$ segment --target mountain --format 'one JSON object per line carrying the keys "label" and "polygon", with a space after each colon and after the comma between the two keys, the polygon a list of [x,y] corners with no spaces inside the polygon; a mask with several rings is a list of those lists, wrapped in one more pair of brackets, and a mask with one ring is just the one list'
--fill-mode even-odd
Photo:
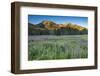
{"label": "mountain", "polygon": [[66,24],[62,24],[64,25],[64,29],[65,28],[75,29],[80,31],[85,30],[87,30],[87,28],[81,26],[76,24],[68,23]]}
{"label": "mountain", "polygon": [[37,28],[37,26],[31,23],[28,23],[28,27]]}
{"label": "mountain", "polygon": [[51,21],[44,20],[46,21],[43,21],[40,23],[36,25],[49,30],[53,30],[58,29],[58,28],[57,24]]}
{"label": "mountain", "polygon": [[[52,34],[56,35],[54,34],[59,35],[61,35],[59,34],[64,35],[70,35],[83,34],[87,34],[88,33],[88,29],[79,25],[70,23],[59,24],[55,23],[52,21],[45,20],[41,22],[42,23],[36,24],[28,23],[29,30],[29,34],[32,33],[30,34],[34,33],[33,36],[34,34],[37,35],[36,31],[39,32],[39,35],[44,35],[47,34],[45,35]],[[31,30],[31,31],[30,32],[30,30]]]}

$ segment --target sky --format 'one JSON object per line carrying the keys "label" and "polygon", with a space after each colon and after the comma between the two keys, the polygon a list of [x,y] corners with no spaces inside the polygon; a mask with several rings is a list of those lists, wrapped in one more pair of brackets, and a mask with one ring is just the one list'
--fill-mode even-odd
{"label": "sky", "polygon": [[88,17],[81,17],[77,16],[79,17],[75,16],[60,16],[46,15],[28,15],[28,22],[33,24],[37,24],[43,22],[41,21],[47,20],[52,21],[58,24],[62,24],[67,23],[77,24],[84,27],[88,27]]}

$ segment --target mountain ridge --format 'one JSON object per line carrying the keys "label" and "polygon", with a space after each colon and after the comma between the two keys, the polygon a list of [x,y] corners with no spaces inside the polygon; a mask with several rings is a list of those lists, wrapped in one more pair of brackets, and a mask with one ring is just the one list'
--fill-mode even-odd
{"label": "mountain ridge", "polygon": [[[47,28],[49,30],[53,30],[48,28],[52,28],[56,29],[63,28],[71,28],[80,30],[84,29],[88,29],[87,28],[79,25],[70,23],[62,24],[57,24],[52,21],[45,20],[40,23],[38,24],[33,24],[34,27],[34,25],[37,26],[44,28]],[[32,24],[32,23],[31,22],[31,24]]]}
{"label": "mountain ridge", "polygon": [[[52,21],[45,20],[37,24],[28,23],[28,27],[30,27],[32,31],[32,28],[34,30],[38,29],[39,30],[43,30],[51,32],[50,31],[56,32],[54,31],[61,31],[62,33],[67,34],[67,31],[71,32],[69,31],[76,32],[80,32],[80,35],[82,31],[83,33],[85,31],[84,35],[85,34],[87,34],[88,29],[85,27],[75,24],[70,23],[58,24]],[[65,32],[66,30],[66,33]],[[73,32],[73,34],[74,34],[74,33]]]}

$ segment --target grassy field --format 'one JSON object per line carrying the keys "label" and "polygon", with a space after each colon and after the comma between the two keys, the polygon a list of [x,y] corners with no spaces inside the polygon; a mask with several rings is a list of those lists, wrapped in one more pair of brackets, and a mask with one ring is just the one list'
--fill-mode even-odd
{"label": "grassy field", "polygon": [[67,35],[65,36],[30,36],[28,42],[28,60],[47,60],[62,59],[72,59],[87,58],[88,56],[88,46],[87,48],[88,44],[87,35]]}

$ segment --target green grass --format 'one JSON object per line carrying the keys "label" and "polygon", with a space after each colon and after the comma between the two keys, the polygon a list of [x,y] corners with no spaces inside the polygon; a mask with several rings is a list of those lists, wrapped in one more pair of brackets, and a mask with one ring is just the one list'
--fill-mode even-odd
{"label": "green grass", "polygon": [[39,40],[29,40],[28,43],[28,60],[47,60],[62,59],[70,59],[83,58],[87,58],[88,56],[88,46],[87,48],[88,43],[87,39],[87,35],[68,35],[64,36],[51,36],[50,38],[42,40],[41,39]]}

